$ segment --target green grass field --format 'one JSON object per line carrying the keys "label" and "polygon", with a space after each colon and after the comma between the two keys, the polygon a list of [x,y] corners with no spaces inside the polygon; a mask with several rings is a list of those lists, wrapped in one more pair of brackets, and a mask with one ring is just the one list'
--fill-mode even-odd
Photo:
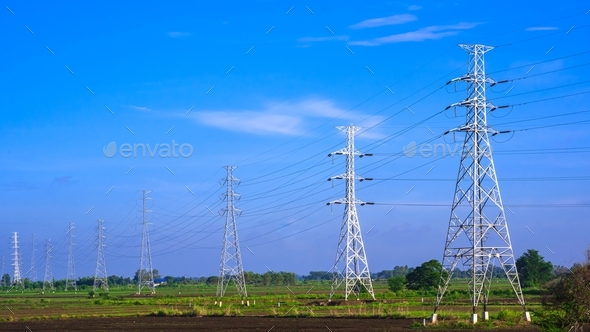
{"label": "green grass field", "polygon": [[[43,319],[66,319],[75,318],[141,316],[151,315],[160,316],[217,316],[334,317],[397,318],[429,318],[432,312],[435,299],[434,292],[401,291],[397,294],[388,290],[386,281],[382,280],[374,282],[376,301],[370,301],[369,295],[361,293],[361,300],[351,299],[343,302],[343,294],[336,294],[332,302],[328,302],[330,282],[303,282],[293,286],[249,286],[247,300],[236,296],[235,288],[230,285],[221,305],[215,297],[216,286],[203,284],[157,287],[155,295],[136,295],[136,286],[112,287],[109,294],[99,293],[93,297],[89,297],[89,290],[47,292],[43,294],[38,290],[5,290],[0,296],[0,301],[4,310],[0,310],[0,321],[21,321]],[[518,304],[508,283],[500,279],[492,285],[488,305],[491,321],[486,324],[516,324],[521,320],[522,309]],[[438,312],[440,321],[466,321],[470,317],[471,309],[466,280],[456,280],[450,287]],[[525,290],[528,310],[533,312],[540,307],[540,296],[533,290]]]}

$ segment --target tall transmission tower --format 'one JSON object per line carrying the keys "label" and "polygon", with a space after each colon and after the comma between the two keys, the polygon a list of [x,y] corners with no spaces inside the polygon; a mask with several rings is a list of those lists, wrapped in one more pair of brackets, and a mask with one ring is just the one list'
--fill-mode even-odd
{"label": "tall transmission tower", "polygon": [[227,171],[227,176],[220,181],[222,185],[226,185],[226,192],[221,195],[221,201],[225,200],[227,204],[225,208],[220,211],[220,215],[226,216],[220,266],[219,277],[217,289],[217,298],[223,297],[231,279],[233,279],[240,297],[247,297],[247,293],[242,263],[236,223],[237,217],[241,214],[241,210],[235,207],[234,203],[240,200],[240,195],[234,192],[234,188],[239,185],[240,180],[233,176],[233,171],[238,166],[223,166]]}
{"label": "tall transmission tower", "polygon": [[147,195],[152,191],[142,190],[142,236],[140,260],[140,264],[138,272],[138,290],[137,294],[141,294],[142,287],[149,287],[151,294],[155,294],[155,286],[153,274],[153,270],[149,237],[148,227],[150,223],[148,222],[147,213],[152,212],[147,206],[147,201],[151,199]]}
{"label": "tall transmission tower", "polygon": [[96,265],[95,269],[93,290],[96,291],[98,287],[103,289],[107,292],[109,291],[108,286],[108,277],[106,269],[106,265],[104,251],[105,246],[106,248],[105,240],[106,236],[104,234],[105,228],[103,225],[104,220],[99,219],[97,222],[97,254]]}
{"label": "tall transmission tower", "polygon": [[2,256],[2,261],[0,277],[1,275],[0,284],[1,287],[5,287],[6,285],[4,276],[5,268],[5,256]]}
{"label": "tall transmission tower", "polygon": [[35,283],[37,280],[36,258],[36,235],[32,233],[31,252],[31,266],[29,272],[31,272],[30,280]]}
{"label": "tall transmission tower", "polygon": [[52,259],[51,252],[54,246],[51,246],[50,239],[46,239],[45,254],[45,270],[42,291],[44,293],[46,289],[53,290],[54,288],[53,282],[53,278],[51,266],[51,257]]}
{"label": "tall transmission tower", "polygon": [[486,84],[495,82],[485,75],[484,54],[494,48],[488,45],[458,45],[469,54],[469,73],[450,82],[465,81],[468,85],[466,100],[450,105],[449,107],[463,106],[467,108],[465,124],[448,132],[461,132],[465,134],[458,174],[442,262],[443,269],[433,314],[432,321],[436,322],[436,312],[448,287],[454,271],[460,261],[471,274],[469,285],[472,309],[472,323],[477,323],[477,307],[481,300],[483,304],[483,319],[488,320],[487,304],[494,264],[496,258],[505,273],[518,300],[524,311],[525,320],[530,320],[530,316],[526,310],[525,303],[519,280],[493,159],[489,135],[493,136],[499,133],[487,125],[487,113],[495,109],[494,105],[486,100]]}
{"label": "tall transmission tower", "polygon": [[21,267],[22,259],[18,239],[18,232],[13,232],[12,246],[13,252],[13,264],[14,268],[12,286],[15,288],[21,287],[24,288],[24,283],[21,274]]}
{"label": "tall transmission tower", "polygon": [[73,234],[74,225],[70,222],[68,225],[68,233],[67,231],[68,239],[68,261],[66,274],[66,278],[65,291],[68,291],[68,288],[73,288],[77,292],[76,278],[74,260],[73,245],[74,247],[73,239],[74,235]]}
{"label": "tall transmission tower", "polygon": [[[327,155],[330,157],[334,155],[346,155],[346,173],[329,178],[329,182],[335,179],[346,179],[346,197],[327,203],[327,205],[338,204],[344,204],[345,206],[337,249],[330,295],[330,300],[343,282],[345,286],[344,296],[346,301],[351,293],[355,295],[358,301],[361,287],[365,288],[374,300],[375,298],[369,268],[363,242],[361,230],[357,212],[356,205],[359,204],[363,206],[367,204],[372,205],[375,203],[357,200],[355,196],[355,184],[356,180],[362,181],[367,180],[372,180],[372,178],[365,178],[355,175],[354,162],[355,157],[371,156],[373,154],[363,154],[354,148],[354,137],[356,132],[362,128],[351,126],[340,126],[336,128],[346,133],[347,137],[347,142],[346,147]],[[345,264],[341,270],[339,266]]]}

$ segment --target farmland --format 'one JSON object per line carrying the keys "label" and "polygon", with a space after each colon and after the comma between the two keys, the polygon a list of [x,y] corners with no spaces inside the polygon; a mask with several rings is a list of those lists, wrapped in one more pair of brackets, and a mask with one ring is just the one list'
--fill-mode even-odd
{"label": "farmland", "polygon": [[[361,299],[345,301],[340,295],[328,302],[329,282],[301,282],[292,286],[266,286],[250,287],[246,302],[231,293],[234,289],[230,287],[228,294],[220,305],[215,296],[215,286],[204,284],[171,286],[158,288],[156,295],[136,295],[134,286],[114,288],[108,293],[98,293],[91,297],[88,290],[70,291],[41,292],[33,290],[3,292],[0,301],[4,310],[0,310],[0,329],[22,331],[25,326],[33,330],[68,330],[72,329],[89,330],[123,330],[174,329],[210,330],[214,325],[216,330],[238,331],[242,330],[267,331],[274,326],[278,330],[293,330],[310,331],[320,328],[327,331],[326,326],[339,331],[352,331],[354,326],[361,326],[369,331],[406,329],[412,327],[421,327],[431,314],[435,298],[434,292],[401,291],[397,294],[388,290],[386,282],[381,280],[374,283],[376,300],[369,300],[368,294],[361,294]],[[537,329],[521,321],[521,309],[510,292],[509,285],[501,280],[493,283],[488,308],[492,320],[478,324],[480,328],[495,327],[499,329]],[[470,312],[469,295],[464,291],[466,280],[458,280],[452,285],[439,311],[437,330],[447,328],[452,329],[460,327],[473,328],[468,322]],[[532,290],[527,290],[526,295],[529,310],[533,312],[540,307],[540,297]]]}

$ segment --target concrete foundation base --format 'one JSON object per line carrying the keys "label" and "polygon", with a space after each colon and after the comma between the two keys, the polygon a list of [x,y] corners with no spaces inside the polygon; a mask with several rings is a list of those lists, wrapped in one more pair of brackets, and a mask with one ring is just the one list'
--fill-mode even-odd
{"label": "concrete foundation base", "polygon": [[478,320],[477,315],[478,314],[472,314],[471,317],[471,322],[472,324],[476,324]]}
{"label": "concrete foundation base", "polygon": [[523,317],[525,321],[530,322],[531,320],[530,314],[527,310],[525,313],[524,311]]}
{"label": "concrete foundation base", "polygon": [[489,320],[489,312],[485,311],[483,313],[483,320],[485,320],[485,321]]}
{"label": "concrete foundation base", "polygon": [[432,323],[436,323],[437,321],[437,315],[438,314],[434,313],[431,315],[430,322]]}

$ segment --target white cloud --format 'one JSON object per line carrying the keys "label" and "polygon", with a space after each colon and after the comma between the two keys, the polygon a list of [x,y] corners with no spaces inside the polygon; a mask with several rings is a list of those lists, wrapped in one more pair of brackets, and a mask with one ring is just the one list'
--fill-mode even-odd
{"label": "white cloud", "polygon": [[408,7],[408,10],[413,11],[419,10],[423,8],[422,6],[416,5],[412,5]]}
{"label": "white cloud", "polygon": [[545,31],[558,30],[558,28],[556,27],[530,27],[525,29],[527,30],[525,31]]}
{"label": "white cloud", "polygon": [[[339,119],[344,124],[365,119],[367,115],[350,112],[335,105],[333,101],[326,99],[309,98],[302,101],[292,102],[271,103],[259,110],[229,110],[215,111],[209,110],[195,111],[193,116],[201,124],[226,130],[263,135],[268,134],[274,134],[294,136],[303,134],[309,130],[306,126],[310,121],[332,119]],[[383,118],[373,116],[370,123],[364,122],[365,125],[375,124]],[[365,138],[374,138],[374,135],[364,135]]]}
{"label": "white cloud", "polygon": [[459,34],[461,30],[471,29],[480,24],[481,23],[477,23],[462,22],[454,25],[449,25],[431,26],[419,29],[415,31],[398,34],[362,41],[354,41],[349,43],[350,45],[371,46],[376,46],[384,44],[404,42],[419,42],[427,40],[434,40]]}
{"label": "white cloud", "polygon": [[191,33],[189,32],[174,31],[172,32],[168,32],[167,35],[173,38],[182,38],[191,36]]}
{"label": "white cloud", "polygon": [[318,37],[306,37],[300,38],[296,41],[303,43],[315,42],[332,41],[336,40],[337,41],[348,41],[349,37],[346,35],[341,35],[339,36]]}
{"label": "white cloud", "polygon": [[139,106],[129,105],[130,108],[138,111],[151,111],[153,110],[147,107]]}
{"label": "white cloud", "polygon": [[417,20],[417,16],[410,14],[400,14],[396,15],[385,17],[370,19],[365,20],[350,26],[351,29],[357,29],[370,28],[389,25],[395,25],[402,24]]}

